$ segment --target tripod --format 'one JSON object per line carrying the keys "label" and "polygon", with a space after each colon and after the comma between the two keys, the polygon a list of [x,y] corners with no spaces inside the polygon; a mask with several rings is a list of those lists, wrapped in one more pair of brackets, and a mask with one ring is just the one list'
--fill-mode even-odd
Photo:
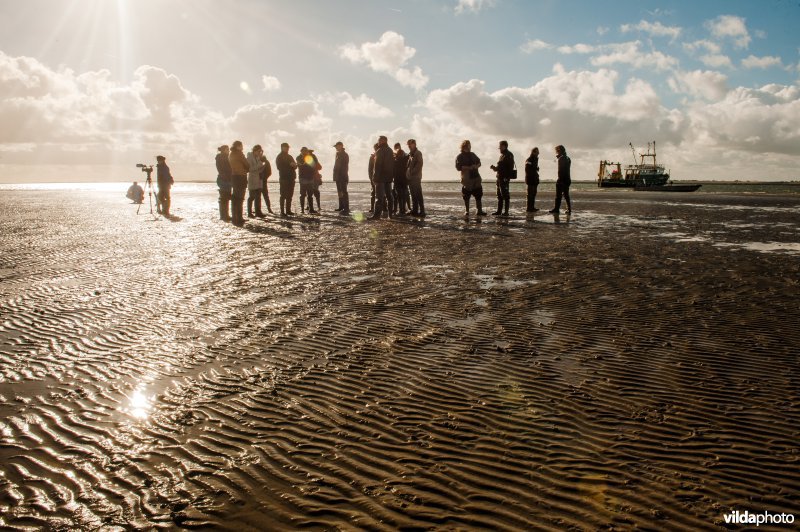
{"label": "tripod", "polygon": [[[150,213],[154,218],[156,217],[153,211],[153,196],[156,195],[156,209],[158,214],[161,214],[161,209],[157,194],[153,189],[153,185],[151,177],[152,169],[151,167],[149,170],[145,169],[147,173],[147,178],[145,184],[145,188],[147,191],[149,199]],[[137,216],[138,214],[142,204],[141,203],[137,209]]]}

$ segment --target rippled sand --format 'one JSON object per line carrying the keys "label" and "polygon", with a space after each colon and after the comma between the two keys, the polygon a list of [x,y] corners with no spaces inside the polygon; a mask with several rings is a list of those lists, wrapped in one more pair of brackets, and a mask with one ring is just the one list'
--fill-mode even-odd
{"label": "rippled sand", "polygon": [[[634,528],[696,530],[721,525],[728,510],[797,512],[800,498],[800,306],[800,196],[689,195],[599,191],[576,193],[573,216],[523,216],[519,193],[511,201],[517,215],[503,221],[463,219],[458,194],[429,194],[427,220],[363,222],[335,215],[330,183],[323,191],[323,216],[250,222],[242,230],[216,220],[213,186],[177,185],[171,221],[140,213],[119,192],[3,191],[0,202],[0,527],[72,530],[204,526],[235,530],[342,529],[561,529]],[[368,204],[362,185],[353,195],[353,205]],[[539,206],[551,207],[548,193]]]}

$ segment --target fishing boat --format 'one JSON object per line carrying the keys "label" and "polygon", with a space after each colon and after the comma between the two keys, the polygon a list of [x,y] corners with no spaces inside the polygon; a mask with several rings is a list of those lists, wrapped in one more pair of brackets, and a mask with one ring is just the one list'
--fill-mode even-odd
{"label": "fishing boat", "polygon": [[658,164],[656,156],[656,144],[654,140],[652,143],[648,143],[647,152],[638,154],[638,162],[635,148],[629,142],[634,158],[634,164],[625,166],[624,173],[620,162],[600,161],[598,176],[598,186],[604,188],[632,188],[638,191],[662,191],[685,192],[697,190],[701,185],[676,185],[669,182],[670,176],[664,165]]}

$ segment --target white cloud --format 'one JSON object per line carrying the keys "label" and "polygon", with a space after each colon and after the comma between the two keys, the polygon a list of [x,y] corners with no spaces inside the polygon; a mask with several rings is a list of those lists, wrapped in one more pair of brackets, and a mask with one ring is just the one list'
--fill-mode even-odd
{"label": "white cloud", "polygon": [[595,52],[599,48],[592,45],[590,45],[579,43],[574,45],[563,45],[558,47],[557,50],[559,53],[566,54],[589,54]]}
{"label": "white cloud", "polygon": [[601,36],[605,35],[606,34],[610,31],[610,28],[606,26],[598,26],[596,29],[597,34]]}
{"label": "white cloud", "polygon": [[773,56],[767,56],[757,57],[753,55],[750,55],[741,61],[742,66],[749,69],[756,68],[764,69],[772,67],[783,67],[781,57]]}
{"label": "white cloud", "polygon": [[420,89],[428,83],[428,77],[424,75],[420,67],[415,67],[411,70],[404,67],[407,63],[416,53],[415,49],[405,45],[405,40],[403,36],[393,31],[386,31],[377,42],[367,42],[357,46],[353,44],[346,44],[339,49],[345,58],[356,64],[367,64],[373,71],[390,74],[402,85]]}
{"label": "white cloud", "polygon": [[705,65],[709,67],[716,68],[727,67],[731,68],[733,65],[731,60],[728,56],[721,54],[707,54],[699,57],[699,60]]}
{"label": "white cloud", "polygon": [[677,38],[682,31],[680,27],[670,26],[665,26],[659,22],[652,23],[642,19],[637,25],[625,24],[620,27],[620,28],[623,33],[638,31],[647,33],[653,36],[660,36],[669,37],[673,40]]}
{"label": "white cloud", "polygon": [[698,59],[704,64],[709,67],[716,68],[726,67],[730,68],[733,66],[729,57],[721,53],[721,46],[714,42],[707,40],[699,40],[689,43],[684,43],[683,47],[688,53],[693,54],[701,53],[705,51]]}
{"label": "white cloud", "polygon": [[521,51],[528,53],[532,53],[535,51],[549,49],[553,48],[553,45],[539,39],[533,39],[527,41],[522,45],[520,47]]}
{"label": "white cloud", "polygon": [[640,41],[605,45],[602,49],[604,53],[591,59],[591,63],[596,66],[607,66],[619,63],[628,64],[636,68],[650,68],[658,70],[666,70],[678,67],[678,61],[674,57],[666,55],[658,51],[646,52],[640,51]]}
{"label": "white cloud", "polygon": [[388,108],[379,104],[372,98],[363,93],[355,98],[347,92],[339,94],[339,98],[341,102],[340,114],[350,116],[358,116],[374,118],[381,118],[390,117],[395,114]]}
{"label": "white cloud", "polygon": [[725,96],[728,92],[727,77],[719,72],[696,70],[689,72],[677,72],[673,74],[668,81],[669,86],[674,92],[683,93],[709,100],[718,100]]}
{"label": "white cloud", "polygon": [[694,143],[699,143],[729,150],[738,150],[750,153],[778,153],[796,156],[800,154],[800,87],[775,84],[770,84],[757,89],[739,87],[728,92],[725,98],[717,102],[692,106],[686,111],[692,126],[687,130],[691,136],[687,140]]}
{"label": "white cloud", "polygon": [[466,12],[477,13],[484,9],[487,9],[495,6],[498,0],[459,0],[454,10],[456,14],[461,14]]}
{"label": "white cloud", "polygon": [[262,78],[263,91],[275,91],[281,89],[281,84],[277,77],[272,76],[263,75]]}
{"label": "white cloud", "polygon": [[721,15],[716,18],[705,23],[706,28],[710,31],[713,36],[722,39],[731,39],[736,47],[741,48],[747,48],[751,40],[749,33],[746,26],[746,20],[741,17],[730,15]]}

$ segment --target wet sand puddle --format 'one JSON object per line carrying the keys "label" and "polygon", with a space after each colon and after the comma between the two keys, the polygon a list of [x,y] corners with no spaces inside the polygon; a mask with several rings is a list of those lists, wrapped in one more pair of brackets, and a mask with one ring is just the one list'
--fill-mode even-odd
{"label": "wet sand puddle", "polygon": [[[241,230],[214,220],[215,197],[210,191],[182,195],[176,186],[174,222],[139,214],[107,193],[84,192],[95,205],[92,218],[51,191],[12,191],[1,198],[0,312],[0,527],[47,529],[213,527],[224,529],[589,529],[606,528],[705,529],[721,525],[729,508],[776,512],[797,510],[800,379],[796,357],[800,347],[797,299],[798,260],[792,254],[798,223],[790,208],[771,212],[767,221],[756,216],[759,204],[771,208],[769,198],[757,198],[749,216],[710,195],[701,200],[713,208],[587,193],[577,195],[574,215],[515,215],[505,220],[462,218],[457,195],[431,200],[427,219],[361,222],[324,209],[321,216],[256,221]],[[748,251],[751,241],[785,245],[771,254]],[[354,193],[353,204],[368,204],[364,193]]]}

